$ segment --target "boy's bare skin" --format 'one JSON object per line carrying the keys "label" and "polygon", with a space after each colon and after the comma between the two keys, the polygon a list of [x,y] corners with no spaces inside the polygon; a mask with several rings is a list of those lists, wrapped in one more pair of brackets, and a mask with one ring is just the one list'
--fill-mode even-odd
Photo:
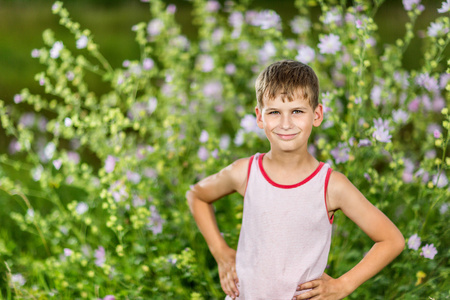
{"label": "boy's bare skin", "polygon": [[[380,271],[404,249],[404,238],[398,229],[385,215],[369,202],[343,174],[333,170],[329,180],[326,199],[327,206],[330,217],[339,209],[355,223],[374,241],[374,245],[362,260],[352,269],[338,278],[334,279],[324,273],[321,278],[299,285],[298,290],[311,290],[297,296],[296,299],[342,299],[354,291],[357,287]],[[308,141],[312,128],[320,125],[323,119],[323,108],[320,104],[313,110],[308,100],[303,99],[298,92],[293,101],[284,100],[284,95],[280,94],[273,100],[264,99],[264,107],[255,107],[258,127],[263,128],[272,148],[264,157],[263,162],[264,168],[271,179],[280,184],[288,185],[297,183],[304,179],[316,169],[319,163],[307,150]],[[221,235],[215,219],[212,203],[229,194],[236,192],[244,196],[246,186],[249,157],[236,161],[216,174],[209,176],[195,185],[187,194],[189,205],[196,222],[218,264],[221,285],[224,292],[232,298],[239,296],[238,279],[236,272],[236,251],[229,247]]]}

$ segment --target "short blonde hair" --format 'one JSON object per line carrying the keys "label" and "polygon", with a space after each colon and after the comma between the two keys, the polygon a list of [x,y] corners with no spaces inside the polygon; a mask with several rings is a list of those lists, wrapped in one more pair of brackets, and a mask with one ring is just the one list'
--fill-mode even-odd
{"label": "short blonde hair", "polygon": [[273,100],[281,93],[286,95],[289,101],[293,101],[294,97],[297,92],[301,92],[304,99],[308,100],[311,107],[315,110],[319,103],[318,97],[319,95],[319,83],[316,75],[312,68],[307,65],[297,61],[291,60],[283,60],[274,63],[265,68],[259,75],[255,83],[256,95],[259,108],[263,108],[264,104],[263,99]]}

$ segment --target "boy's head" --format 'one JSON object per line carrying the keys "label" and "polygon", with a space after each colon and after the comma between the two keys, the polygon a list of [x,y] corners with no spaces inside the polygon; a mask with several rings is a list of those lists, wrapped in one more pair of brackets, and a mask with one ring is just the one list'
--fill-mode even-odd
{"label": "boy's head", "polygon": [[302,63],[292,60],[283,60],[274,63],[265,68],[258,77],[255,84],[258,106],[261,110],[264,106],[264,100],[273,100],[280,94],[284,94],[283,102],[285,97],[289,101],[293,101],[295,95],[299,95],[304,99],[308,100],[310,105],[313,110],[318,106],[319,86],[318,78],[312,68]]}

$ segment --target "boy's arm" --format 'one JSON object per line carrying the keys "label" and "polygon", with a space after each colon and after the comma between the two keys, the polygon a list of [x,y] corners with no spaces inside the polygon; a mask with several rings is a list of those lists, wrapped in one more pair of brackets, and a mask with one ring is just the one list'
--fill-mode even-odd
{"label": "boy's arm", "polygon": [[314,296],[319,296],[319,299],[341,299],[352,293],[359,286],[381,270],[396,257],[400,254],[404,247],[405,243],[403,236],[396,226],[379,210],[367,200],[355,186],[341,173],[334,171],[330,177],[327,194],[328,210],[333,211],[339,209],[362,229],[375,243],[368,253],[365,256],[355,267],[337,279],[334,279],[325,274],[321,279],[305,283],[299,286],[301,290],[312,288],[312,290],[298,296],[297,299],[307,299]]}
{"label": "boy's arm", "polygon": [[219,266],[219,274],[222,288],[226,294],[233,298],[237,297],[239,292],[236,285],[238,280],[235,269],[235,261],[236,251],[230,248],[220,233],[215,217],[214,210],[212,203],[221,198],[236,191],[243,195],[245,191],[249,158],[238,160],[221,171],[202,180],[193,186],[186,194],[186,196],[190,210],[195,220],[200,231],[204,237],[211,252]]}

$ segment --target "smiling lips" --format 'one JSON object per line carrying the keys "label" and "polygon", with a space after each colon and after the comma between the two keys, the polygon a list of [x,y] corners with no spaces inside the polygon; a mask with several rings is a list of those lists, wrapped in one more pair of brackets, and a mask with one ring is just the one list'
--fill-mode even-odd
{"label": "smiling lips", "polygon": [[290,140],[297,136],[297,133],[291,134],[281,134],[277,133],[275,134],[283,140]]}

